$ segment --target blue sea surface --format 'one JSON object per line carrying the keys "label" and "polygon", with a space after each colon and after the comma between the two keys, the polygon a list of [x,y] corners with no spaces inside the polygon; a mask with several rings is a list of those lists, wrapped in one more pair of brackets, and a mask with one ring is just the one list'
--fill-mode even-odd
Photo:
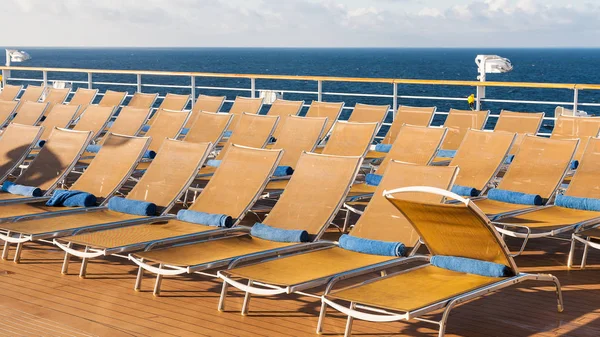
{"label": "blue sea surface", "polygon": [[[600,83],[596,73],[600,68],[600,49],[323,49],[265,48],[134,48],[126,49],[26,48],[33,58],[19,65],[30,67],[52,67],[108,69],[188,71],[198,72],[309,75],[419,79],[476,80],[478,74],[474,59],[477,54],[496,54],[510,59],[514,67],[513,72],[502,74],[487,74],[490,81],[577,83]],[[413,96],[461,97],[466,99],[459,101],[402,98],[398,104],[421,106],[437,106],[438,111],[447,111],[451,108],[468,109],[466,97],[475,92],[475,88],[458,86],[399,85],[399,95]],[[563,89],[499,88],[487,88],[487,98],[501,99],[544,100],[556,102],[573,102],[573,90]],[[392,95],[392,84],[371,84],[340,82],[324,82],[323,91],[331,93],[363,93]],[[497,114],[502,109],[517,111],[542,111],[551,117],[557,104],[519,104],[486,102],[483,107]],[[256,80],[256,89],[279,89],[305,91],[316,91],[316,81],[296,81]],[[371,104],[392,104],[391,98],[365,97],[326,94],[322,98],[327,101],[344,101],[349,108],[357,102]],[[203,77],[196,80],[197,86],[223,86],[250,89],[249,79],[227,79]],[[143,76],[143,84],[158,84],[189,85],[190,79],[186,77]],[[94,81],[105,82],[135,83],[135,75],[98,74],[94,76]],[[87,74],[50,73],[49,80],[57,79],[87,81]],[[579,102],[600,103],[600,92],[588,90],[579,93]],[[221,91],[198,89],[197,93],[228,95],[229,100],[238,95],[250,96],[249,91]],[[285,99],[304,99],[307,103],[316,98],[315,94],[284,94]],[[169,92],[189,93],[189,90],[143,87],[144,92]],[[108,89],[134,92],[136,87],[97,85],[102,91]],[[12,77],[27,76],[41,78],[41,73],[34,74],[14,71]],[[598,107],[580,107],[593,114]],[[352,111],[346,110],[343,118],[347,117]],[[443,123],[443,118],[436,120],[436,124]],[[545,123],[546,128],[551,125],[550,121]]]}

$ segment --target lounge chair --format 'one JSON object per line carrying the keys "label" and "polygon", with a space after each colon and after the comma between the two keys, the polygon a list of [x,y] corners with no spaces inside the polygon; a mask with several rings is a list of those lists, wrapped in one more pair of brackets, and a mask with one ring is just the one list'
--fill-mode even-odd
{"label": "lounge chair", "polygon": [[276,99],[272,104],[267,114],[271,116],[279,116],[279,127],[276,128],[272,136],[276,139],[278,139],[280,132],[280,128],[284,126],[286,118],[291,115],[294,116],[299,114],[303,106],[304,101],[292,101],[280,99]]}
{"label": "lounge chair", "polygon": [[398,134],[401,127],[406,124],[416,126],[428,127],[431,123],[435,115],[436,107],[422,107],[404,106],[400,105],[397,111],[394,119],[385,137],[382,141],[382,144],[393,144]]}
{"label": "lounge chair", "polygon": [[10,121],[13,123],[28,125],[37,125],[40,121],[44,115],[48,107],[48,103],[40,103],[29,101],[21,101],[18,106],[16,111],[17,113],[15,117]]}
{"label": "lounge chair", "polygon": [[184,140],[190,142],[210,142],[215,145],[220,142],[233,117],[232,114],[199,111],[195,113],[195,120],[186,133]]}
{"label": "lounge chair", "polygon": [[258,114],[262,108],[263,102],[263,98],[252,98],[237,96],[234,102],[229,111],[229,113],[234,115],[234,116],[229,128],[228,133],[233,132],[237,126],[239,122],[240,117],[243,113]]}
{"label": "lounge chair", "polygon": [[106,90],[98,104],[99,106],[110,107],[120,107],[123,103],[128,94],[127,92],[119,92],[110,90]]}
{"label": "lounge chair", "polygon": [[[338,274],[358,269],[373,267],[402,257],[414,255],[419,246],[419,236],[407,219],[400,215],[383,195],[383,190],[394,187],[404,187],[420,184],[446,189],[450,188],[458,171],[457,167],[424,166],[390,161],[381,183],[377,188],[377,192],[363,213],[346,239],[371,240],[402,243],[403,248],[387,255],[361,252],[336,242],[324,242],[312,251],[308,249],[299,253],[269,260],[270,261],[241,266],[252,261],[243,257],[232,262],[226,270],[219,271],[218,275],[224,282],[218,309],[223,310],[229,284],[247,293],[241,313],[247,315],[249,295],[273,295],[289,293],[306,294],[306,290],[327,284],[330,279]],[[417,200],[439,204],[443,198],[439,195],[416,193],[400,196],[409,200]],[[259,282],[260,286],[252,285]]]}
{"label": "lounge chair", "polygon": [[502,110],[497,120],[494,131],[502,131],[514,133],[518,133],[509,154],[514,155],[518,150],[518,148],[522,142],[525,135],[537,135],[542,124],[545,114],[542,112],[514,112],[506,110]]}
{"label": "lounge chair", "polygon": [[141,131],[144,124],[150,115],[151,109],[149,108],[135,108],[127,106],[122,108],[119,114],[113,122],[109,124],[108,130],[113,133],[134,136],[138,135]]}
{"label": "lounge chair", "polygon": [[47,140],[50,135],[55,128],[67,128],[75,118],[78,114],[80,107],[79,105],[67,105],[57,104],[50,108],[50,110],[47,114],[46,118],[42,121],[40,125],[45,128],[40,139],[43,140]]}
{"label": "lounge chair", "polygon": [[44,92],[45,88],[46,87],[32,85],[28,85],[19,99],[22,102],[30,101],[31,102],[38,102],[41,98]]}
{"label": "lounge chair", "polygon": [[6,101],[0,100],[0,128],[2,128],[8,124],[11,120],[14,115],[15,115],[19,101]]}
{"label": "lounge chair", "polygon": [[[351,336],[353,319],[377,322],[407,321],[413,319],[435,324],[439,326],[438,337],[444,337],[450,311],[458,304],[487,295],[491,292],[529,280],[552,282],[556,288],[558,312],[564,311],[560,283],[556,277],[546,274],[526,274],[520,272],[497,231],[484,214],[469,200],[437,188],[409,187],[384,192],[386,196],[399,211],[409,220],[433,256],[418,256],[391,262],[378,268],[370,268],[338,276],[329,283],[322,298],[322,306],[317,332],[321,331],[327,305],[348,316],[345,336]],[[456,204],[440,204],[401,199],[402,194],[416,192],[432,194],[456,200]],[[388,274],[390,268],[403,266],[408,263],[419,263],[423,264]],[[444,310],[440,321],[432,321],[429,315]],[[359,284],[348,286],[351,277],[362,277]],[[346,279],[346,287],[338,289],[337,283]],[[514,313],[525,311],[515,303]],[[484,273],[480,265],[489,266],[490,272]],[[446,266],[455,262],[454,268]],[[377,272],[381,273],[379,277],[374,277]],[[521,296],[526,300],[526,292]]]}
{"label": "lounge chair", "polygon": [[45,96],[42,102],[48,103],[48,113],[53,106],[59,104],[63,104],[67,98],[70,92],[71,88],[64,88],[60,89],[49,87],[51,88],[47,88]]}
{"label": "lounge chair", "polygon": [[[222,163],[211,180],[188,210],[230,216],[232,226],[239,224],[250,208],[256,201],[281,158],[282,150],[267,150],[242,147],[233,145],[226,155]],[[159,222],[128,226],[121,226],[117,228],[95,232],[89,232],[56,240],[60,247],[71,247],[67,252],[86,259],[109,255],[117,253],[121,254],[144,250],[159,245],[173,244],[183,241],[205,238],[225,228],[178,220],[173,214],[169,219],[165,217]],[[80,272],[81,277],[85,276],[85,262]],[[84,251],[76,250],[76,246],[85,246]],[[244,169],[245,175],[240,178],[239,171]],[[252,169],[248,169],[247,162],[252,162]]]}
{"label": "lounge chair", "polygon": [[279,129],[281,133],[272,147],[274,149],[283,149],[284,153],[279,166],[285,166],[295,168],[300,157],[303,152],[313,152],[318,144],[327,124],[327,118],[305,117],[290,115],[285,120],[283,125]]}
{"label": "lounge chair", "polygon": [[[598,180],[598,170],[600,166],[600,139],[592,138],[588,144],[582,158],[581,164],[572,178],[564,194],[557,196],[553,205],[537,208],[530,212],[509,217],[494,222],[500,233],[507,236],[518,238],[524,240],[518,255],[525,249],[527,242],[531,239],[555,237],[578,228],[584,229],[600,222],[600,209],[585,207],[581,200],[600,200],[600,184]],[[569,205],[568,201],[580,202]]]}
{"label": "lounge chair", "polygon": [[462,110],[450,109],[449,113],[443,127],[448,128],[448,132],[444,141],[441,147],[442,151],[438,155],[440,161],[448,160],[454,156],[455,152],[460,145],[468,129],[483,130],[489,115],[489,111],[480,111]]}
{"label": "lounge chair", "polygon": [[188,129],[195,123],[197,116],[198,112],[208,112],[215,113],[219,112],[227,96],[212,96],[204,95],[200,94],[197,99],[192,108],[192,114],[190,118],[186,124],[185,128]]}
{"label": "lounge chair", "polygon": [[[512,216],[518,213],[546,203],[550,201],[563,180],[570,165],[578,144],[580,140],[574,139],[551,139],[526,135],[514,159],[496,189],[488,190],[488,196],[474,199],[475,204],[493,220],[508,216]],[[493,200],[489,198],[490,193],[497,193],[502,194]],[[521,201],[515,199],[523,196],[527,200]],[[518,195],[514,193],[518,193],[526,195]]]}
{"label": "lounge chair", "polygon": [[30,126],[11,123],[5,129],[0,138],[0,184],[6,180],[11,173],[23,162],[29,153],[38,142],[43,132],[43,127],[39,126]]}
{"label": "lounge chair", "polygon": [[[580,160],[590,138],[599,136],[600,132],[600,117],[582,117],[559,115],[556,120],[550,139],[571,139],[576,138],[580,139],[580,145],[574,157],[574,160]],[[573,169],[577,168],[577,162],[574,162]]]}
{"label": "lounge chair", "polygon": [[[167,93],[163,100],[157,109],[157,110],[164,109],[162,110],[180,111],[184,110],[190,100],[190,95],[182,95]],[[155,114],[146,123],[149,127],[154,121]]]}
{"label": "lounge chair", "polygon": [[158,97],[158,93],[146,93],[136,92],[132,97],[128,103],[127,106],[137,108],[143,108],[147,109],[152,108],[155,102]]}
{"label": "lounge chair", "polygon": [[[77,115],[75,118],[79,117],[79,116],[88,106],[92,104],[99,90],[97,89],[88,89],[80,87],[75,92],[71,99],[67,104],[70,105],[78,105],[81,107]],[[114,106],[120,105],[120,102],[118,103],[115,102]]]}
{"label": "lounge chair", "polygon": [[[306,230],[310,241],[318,240],[335,216],[345,197],[351,183],[355,178],[362,161],[361,157],[346,157],[303,153],[288,186],[263,223],[277,230]],[[320,244],[304,244],[296,242],[280,242],[249,235],[250,228],[240,226],[228,231],[228,235],[212,239],[173,246],[147,250],[143,252],[130,254],[129,259],[141,267],[135,289],[140,289],[143,269],[157,275],[154,294],[159,296],[162,276],[201,272],[208,269],[222,269],[234,260],[242,256],[259,253],[265,258],[293,252]]]}
{"label": "lounge chair", "polygon": [[582,269],[586,267],[587,259],[589,252],[589,248],[600,249],[600,229],[597,225],[592,227],[584,228],[585,227],[580,228],[573,233],[572,236],[571,248],[568,260],[568,266],[570,269],[573,265],[573,262],[575,250],[575,245],[578,241],[584,245],[584,249],[581,261],[580,268]]}
{"label": "lounge chair", "polygon": [[390,109],[390,105],[370,105],[357,103],[354,108],[348,120],[349,122],[370,123],[377,122],[380,129]]}
{"label": "lounge chair", "polygon": [[109,121],[116,111],[116,107],[109,107],[94,105],[89,105],[86,109],[81,115],[77,122],[73,128],[73,130],[84,131],[93,131],[93,139],[97,139],[106,128]]}
{"label": "lounge chair", "polygon": [[[101,205],[122,187],[149,145],[150,139],[111,134],[109,132],[103,147],[99,152],[94,160],[78,179],[74,182],[68,191],[80,191],[91,194],[96,197],[97,203],[86,207],[68,207],[63,205],[47,206],[46,203],[51,197],[38,198],[27,203],[15,205],[0,206],[2,217],[0,227],[9,234],[0,237],[5,243],[3,255],[3,259],[8,258],[8,247],[10,243],[17,243],[17,253],[14,259],[18,262],[22,243],[36,239],[34,234],[50,227],[39,227],[39,222],[50,217],[88,212],[94,209],[96,205]],[[26,219],[36,219],[31,221],[22,221]],[[38,222],[38,227],[34,226]],[[17,221],[12,223],[8,221]]]}
{"label": "lounge chair", "polygon": [[11,85],[5,84],[7,85],[4,85],[1,92],[0,93],[0,101],[15,101],[20,92],[23,88],[23,86],[21,85]]}
{"label": "lounge chair", "polygon": [[[163,215],[167,213],[188,187],[200,166],[207,156],[211,145],[207,143],[201,144],[188,143],[174,140],[166,140],[160,150],[152,164],[141,179],[126,196],[127,200],[141,201],[154,204],[156,210],[155,215]],[[125,213],[110,209],[105,201],[102,206],[87,209],[82,211],[76,210],[57,216],[23,219],[12,223],[0,225],[0,227],[12,233],[20,233],[20,241],[31,241],[64,237],[87,231],[118,227],[130,224],[145,223],[150,219],[161,219],[160,216]],[[63,273],[67,272],[68,264],[68,254],[65,258]],[[19,257],[17,253],[15,257],[18,261]]]}
{"label": "lounge chair", "polygon": [[323,139],[330,134],[332,130],[334,125],[338,120],[340,116],[344,106],[344,102],[335,103],[329,102],[312,101],[312,102],[305,116],[308,117],[326,117],[328,120],[325,129],[325,131],[321,137]]}

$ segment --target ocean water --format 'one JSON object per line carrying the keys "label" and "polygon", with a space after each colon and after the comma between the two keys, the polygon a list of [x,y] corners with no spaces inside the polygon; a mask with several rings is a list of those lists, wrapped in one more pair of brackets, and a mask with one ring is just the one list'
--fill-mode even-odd
{"label": "ocean water", "polygon": [[[488,80],[495,81],[581,83],[600,83],[597,73],[600,69],[600,49],[303,49],[243,48],[107,49],[72,49],[26,48],[33,58],[25,63],[13,64],[31,67],[53,67],[142,70],[159,70],[227,73],[250,73],[267,74],[424,79],[476,80],[477,70],[474,59],[477,54],[496,54],[510,59],[514,67],[513,72],[502,74],[488,74]],[[399,104],[422,106],[437,106],[439,111],[447,111],[451,108],[468,109],[466,97],[474,92],[475,88],[446,86],[400,85],[399,95],[422,95],[444,97],[465,97],[460,101],[414,99],[400,99]],[[573,102],[573,91],[560,89],[496,88],[487,88],[487,98],[502,99],[551,100],[557,102]],[[325,82],[323,88],[324,92],[349,93],[392,94],[392,84],[367,84],[336,82]],[[542,111],[551,116],[557,104],[516,104],[487,102],[482,106],[496,114],[502,109],[517,111]],[[256,80],[257,89],[316,90],[316,83],[309,81],[294,81]],[[391,98],[342,96],[333,94],[322,97],[328,101],[345,101],[347,106],[352,106],[357,102],[372,104],[391,104]],[[198,78],[196,84],[200,86],[220,86],[250,88],[249,79]],[[189,78],[143,76],[143,84],[164,84],[189,85]],[[135,75],[95,75],[94,81],[110,82],[135,83]],[[88,80],[85,74],[54,73],[49,75],[49,80]],[[579,95],[579,102],[600,103],[600,91],[582,91]],[[219,91],[198,89],[197,93],[228,95],[229,100],[238,95],[250,96],[248,91]],[[284,99],[302,99],[309,102],[317,96],[302,94],[285,94]],[[97,85],[102,91],[107,89],[135,91],[135,87]],[[13,72],[12,77],[41,77],[41,73]],[[166,93],[166,88],[145,87],[142,91]],[[584,107],[589,114],[600,113],[600,108]],[[189,93],[185,90],[167,89],[172,92]],[[444,121],[442,116],[434,122],[438,125]],[[342,118],[347,118],[351,111],[347,110]],[[552,126],[549,121],[544,128]],[[488,123],[494,124],[495,118]]]}

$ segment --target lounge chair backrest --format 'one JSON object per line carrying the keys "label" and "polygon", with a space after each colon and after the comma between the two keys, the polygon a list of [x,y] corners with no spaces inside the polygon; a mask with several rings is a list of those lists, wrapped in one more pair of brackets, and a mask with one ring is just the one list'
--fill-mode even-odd
{"label": "lounge chair backrest", "polygon": [[233,144],[257,148],[262,148],[266,146],[270,139],[277,125],[280,116],[273,116],[244,113],[239,117],[239,123],[236,130],[225,144],[216,159],[222,159],[229,147]]}
{"label": "lounge chair backrest", "polygon": [[104,138],[103,145],[90,164],[84,172],[70,188],[72,190],[81,190],[95,195],[100,203],[119,189],[133,171],[150,143],[149,137],[134,137],[109,133]]}
{"label": "lounge chair backrest", "polygon": [[110,119],[116,111],[116,107],[109,107],[94,105],[89,105],[86,109],[81,116],[73,128],[74,130],[85,131],[92,131],[94,139],[98,137],[100,134],[106,127]]}
{"label": "lounge chair backrest", "polygon": [[128,93],[126,92],[119,92],[110,90],[106,90],[102,98],[98,104],[99,106],[114,107],[118,107],[123,104],[123,102],[125,99]]}
{"label": "lounge chair backrest", "polygon": [[[598,179],[598,172],[600,168],[600,138],[590,138],[584,151],[581,161],[566,190],[565,195],[577,197],[600,199],[600,179]],[[585,144],[580,143],[580,147]]]}
{"label": "lounge chair backrest", "polygon": [[128,103],[127,106],[138,108],[151,108],[154,104],[158,96],[158,93],[146,93],[136,92]]}
{"label": "lounge chair backrest", "polygon": [[335,103],[333,102],[326,102],[312,101],[312,102],[305,116],[308,117],[327,117],[327,123],[325,127],[325,130],[321,138],[323,138],[331,132],[333,126],[338,120],[340,116],[344,106],[344,102]]}
{"label": "lounge chair backrest", "polygon": [[168,138],[177,138],[190,114],[189,112],[162,110],[163,109],[156,111],[156,117],[155,122],[146,133],[145,135],[152,138],[152,141],[148,150],[157,151],[162,147],[162,143]]}
{"label": "lounge chair backrest", "polygon": [[552,138],[557,138],[561,139],[568,138],[593,137],[597,137],[600,130],[600,117],[581,117],[558,115],[551,137]]}
{"label": "lounge chair backrest", "polygon": [[28,168],[15,181],[15,183],[28,186],[35,186],[47,192],[55,187],[71,170],[93,137],[91,131],[78,131],[55,128],[44,146],[30,164]]}
{"label": "lounge chair backrest", "polygon": [[0,137],[0,182],[4,181],[8,176],[25,158],[30,151],[40,138],[44,128],[40,126],[32,126],[10,123]]}
{"label": "lounge chair backrest", "polygon": [[80,106],[76,105],[66,105],[58,104],[53,106],[47,114],[46,119],[40,125],[44,127],[44,131],[41,137],[42,140],[47,140],[50,135],[52,131],[55,127],[62,128],[67,128],[71,124],[80,108]]}
{"label": "lounge chair backrest", "polygon": [[[422,189],[418,187],[409,188],[407,192],[402,193],[392,190],[386,197],[409,221],[425,244],[432,255],[455,256],[502,264],[511,268],[515,274],[518,274],[518,269],[501,237],[484,213],[471,201],[455,195],[461,202],[449,204],[439,203],[430,203],[421,201],[400,199],[401,195],[407,193],[415,193],[411,191]],[[428,190],[444,191],[431,188]]]}
{"label": "lounge chair backrest", "polygon": [[298,162],[296,169],[284,191],[264,222],[269,226],[286,229],[302,229],[307,231],[311,237],[318,238],[328,226],[341,206],[358,171],[362,162],[362,157],[336,156],[308,153],[303,153]]}
{"label": "lounge chair backrest", "polygon": [[23,87],[22,85],[13,85],[5,84],[0,94],[0,101],[12,101],[16,100],[17,97]]}
{"label": "lounge chair backrest", "polygon": [[535,135],[537,134],[544,118],[545,114],[536,112],[513,112],[506,110],[502,110],[498,118],[494,131],[504,131],[513,133],[517,133],[517,137],[513,143],[510,154],[514,154],[516,153],[526,134]]}
{"label": "lounge chair backrest", "polygon": [[192,143],[174,140],[175,139],[165,139],[156,156],[140,180],[128,194],[127,199],[139,200],[144,201],[151,202],[157,205],[157,214],[166,213],[192,182],[209,153],[213,145],[209,143]]}
{"label": "lounge chair backrest", "polygon": [[278,126],[274,132],[273,135],[274,138],[278,139],[281,131],[280,129],[285,123],[286,118],[290,115],[298,115],[302,108],[304,101],[292,101],[280,99],[277,99],[271,106],[267,114],[273,116],[278,116],[280,117]]}
{"label": "lounge chair backrest", "polygon": [[281,133],[279,137],[273,146],[274,149],[284,149],[285,151],[281,160],[280,165],[285,166],[295,167],[298,160],[303,152],[312,152],[317,146],[324,129],[327,121],[326,117],[319,118],[315,117],[303,117],[290,115],[285,121],[283,126],[280,127]]}
{"label": "lounge chair backrest", "polygon": [[247,210],[258,198],[279,162],[283,153],[283,150],[271,150],[250,148],[233,145],[227,153],[212,177],[194,203],[189,209],[195,211],[229,215],[235,219],[243,216]]}
{"label": "lounge chair backrest", "polygon": [[0,100],[0,128],[10,121],[10,119],[15,113],[16,112],[19,101],[4,101]]}
{"label": "lounge chair backrest", "polygon": [[165,97],[161,103],[159,107],[160,109],[180,111],[185,109],[190,99],[190,94],[186,95],[167,93]]}
{"label": "lounge chair backrest", "polygon": [[504,162],[507,155],[516,137],[515,133],[501,131],[489,132],[470,129],[466,134],[454,157],[450,163],[451,166],[457,166],[461,168],[456,180],[456,185],[474,188],[479,191],[483,191],[490,181],[497,173]]}
{"label": "lounge chair backrest", "polygon": [[393,144],[402,125],[406,124],[410,125],[428,127],[433,119],[437,107],[421,107],[403,106],[399,106],[394,120],[382,142],[384,144]]}
{"label": "lounge chair backrest", "polygon": [[421,126],[403,125],[398,131],[396,140],[376,171],[376,173],[381,175],[386,171],[388,163],[393,160],[420,165],[428,165],[433,161],[442,142],[447,132],[446,128],[432,128]]}
{"label": "lounge chair backrest", "polygon": [[214,144],[218,144],[232,119],[234,115],[226,113],[217,113],[200,111],[196,113],[196,120],[190,128],[185,138],[185,141],[193,142],[197,143],[210,142]]}
{"label": "lounge chair backrest", "polygon": [[215,113],[219,112],[227,96],[212,96],[204,95],[200,94],[197,99],[192,110],[194,112],[202,111],[207,112],[211,112]]}
{"label": "lounge chair backrest", "polygon": [[263,98],[252,98],[237,96],[229,112],[234,115],[232,122],[231,122],[228,130],[232,131],[236,129],[239,123],[239,116],[244,113],[258,114],[262,107],[263,103]]}
{"label": "lounge chair backrest", "polygon": [[30,101],[21,101],[17,109],[17,114],[11,122],[20,124],[29,125],[36,125],[40,121],[48,107],[48,103],[41,103]]}
{"label": "lounge chair backrest", "polygon": [[[70,105],[78,105],[81,107],[76,117],[75,118],[79,117],[79,116],[88,106],[92,104],[98,92],[98,89],[90,89],[79,87],[75,92],[71,99],[67,104]],[[120,105],[120,103],[113,104],[116,106]]]}
{"label": "lounge chair backrest", "polygon": [[562,181],[566,172],[570,165],[579,142],[579,139],[552,139],[526,135],[515,157],[503,178],[499,184],[498,188],[512,191],[539,195],[545,199],[549,199]]}
{"label": "lounge chair backrest", "polygon": [[25,101],[38,102],[42,96],[45,88],[41,86],[29,85],[28,85],[23,93],[20,98],[20,101],[25,102]]}
{"label": "lounge chair backrest", "polygon": [[59,104],[63,104],[67,98],[71,90],[70,88],[64,88],[60,89],[56,88],[48,88],[46,92],[46,95],[44,100],[42,101],[49,103],[50,108],[55,105]]}
{"label": "lounge chair backrest", "polygon": [[322,152],[324,154],[346,156],[364,156],[368,150],[379,128],[379,123],[356,123],[352,122],[338,121],[334,126],[332,133]]}
{"label": "lounge chair backrest", "polygon": [[490,111],[480,111],[462,110],[450,109],[449,113],[445,122],[444,126],[448,128],[448,133],[442,145],[442,149],[455,150],[459,147],[468,129],[473,129],[480,130],[484,127]]}
{"label": "lounge chair backrest", "polygon": [[[350,233],[354,236],[368,239],[386,241],[400,241],[408,248],[414,247],[420,237],[404,217],[398,215],[396,209],[384,198],[383,191],[395,188],[414,186],[429,186],[449,190],[452,186],[459,169],[455,166],[431,166],[417,165],[395,161],[390,161],[381,181],[363,213]],[[425,193],[404,193],[397,196],[405,200],[420,201],[434,203],[439,203],[443,201],[442,196]]]}
{"label": "lounge chair backrest", "polygon": [[390,108],[390,105],[370,105],[357,103],[355,106],[353,111],[348,120],[350,122],[370,123],[375,122],[382,124]]}
{"label": "lounge chair backrest", "polygon": [[151,110],[150,108],[135,108],[127,106],[122,108],[120,112],[109,129],[110,132],[123,135],[135,136],[139,133],[150,114]]}

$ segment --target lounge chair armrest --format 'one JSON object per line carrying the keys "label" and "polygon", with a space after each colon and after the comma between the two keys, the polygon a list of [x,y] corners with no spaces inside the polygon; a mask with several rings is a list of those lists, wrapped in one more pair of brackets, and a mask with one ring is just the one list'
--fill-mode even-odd
{"label": "lounge chair armrest", "polygon": [[333,301],[326,298],[326,294],[321,297],[322,302],[325,303],[340,312],[350,317],[351,317],[372,322],[391,322],[401,320],[408,320],[410,315],[406,314],[371,314],[364,312],[359,311],[340,305]]}
{"label": "lounge chair armrest", "polygon": [[286,293],[286,290],[278,287],[276,288],[261,288],[248,285],[235,281],[227,275],[227,273],[222,271],[218,271],[216,275],[226,283],[242,291],[253,294],[261,296],[271,296]]}
{"label": "lounge chair armrest", "polygon": [[161,247],[169,246],[177,244],[190,242],[192,241],[196,242],[200,242],[207,238],[213,239],[216,237],[226,236],[238,234],[245,233],[249,232],[249,228],[240,226],[231,228],[223,229],[215,227],[215,230],[203,232],[195,233],[174,238],[170,239],[166,239],[158,241],[153,242],[147,245],[144,249],[144,251],[147,251]]}
{"label": "lounge chair armrest", "polygon": [[85,208],[79,207],[65,210],[35,214],[31,214],[15,217],[11,219],[15,222],[20,221],[39,219],[43,219],[74,214],[85,213],[104,210],[107,207],[102,206],[98,207],[93,207]]}
{"label": "lounge chair armrest", "polygon": [[242,257],[237,258],[231,261],[227,269],[232,269],[238,266],[243,263],[258,261],[262,261],[269,258],[273,257],[277,257],[284,254],[289,255],[296,253],[303,253],[309,251],[330,247],[335,245],[335,243],[328,241],[318,241],[318,242],[299,244],[294,245],[277,249],[246,255]]}
{"label": "lounge chair armrest", "polygon": [[5,205],[22,204],[35,203],[40,202],[44,202],[50,199],[50,197],[48,196],[43,196],[41,197],[36,197],[18,198],[14,199],[0,200],[0,205],[4,206]]}

